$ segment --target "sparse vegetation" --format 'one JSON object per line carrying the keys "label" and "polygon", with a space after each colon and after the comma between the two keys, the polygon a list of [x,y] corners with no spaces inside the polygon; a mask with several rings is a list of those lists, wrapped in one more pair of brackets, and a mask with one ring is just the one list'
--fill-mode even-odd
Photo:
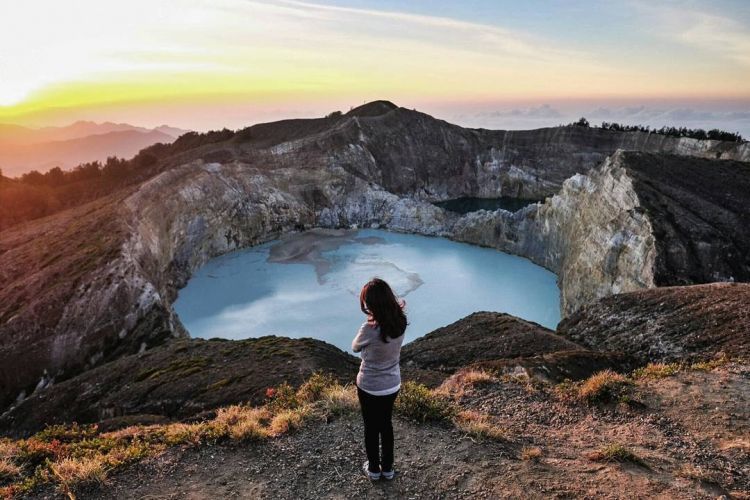
{"label": "sparse vegetation", "polygon": [[474,411],[461,411],[454,417],[454,423],[457,428],[472,436],[480,438],[486,438],[494,440],[499,440],[506,437],[506,430],[493,422],[491,417],[485,414]]}
{"label": "sparse vegetation", "polygon": [[[354,411],[359,407],[354,385],[342,385],[330,375],[315,372],[297,391],[287,384],[268,389],[268,403],[259,407],[236,405],[220,408],[212,419],[191,423],[178,422],[160,425],[137,425],[102,434],[96,426],[84,426],[76,424],[51,426],[29,438],[15,441],[0,439],[0,481],[14,481],[0,489],[0,497],[8,497],[30,491],[43,484],[55,483],[63,494],[71,496],[79,485],[105,481],[108,473],[124,465],[161,453],[170,446],[196,446],[206,442],[229,441],[248,441],[274,438],[300,428],[310,419],[326,419]],[[209,360],[192,358],[181,362],[176,362],[160,372],[142,372],[139,376],[143,379],[170,373],[184,374],[192,368],[205,365]],[[424,404],[427,413],[437,411],[428,404]]]}
{"label": "sparse vegetation", "polygon": [[729,362],[729,358],[723,355],[715,359],[702,362],[697,362],[690,365],[690,369],[698,371],[711,371],[716,368],[724,365]]}
{"label": "sparse vegetation", "polygon": [[649,364],[634,371],[632,375],[634,379],[649,378],[665,378],[674,375],[679,372],[681,368],[680,364],[676,363],[665,364],[663,363],[649,363]]}
{"label": "sparse vegetation", "polygon": [[628,387],[632,385],[632,381],[620,374],[608,369],[599,372],[580,382],[575,383],[569,382],[565,382],[557,386],[557,390],[558,394],[567,399],[574,399],[591,404],[607,403],[619,401],[626,395]]}
{"label": "sparse vegetation", "polygon": [[0,458],[0,480],[5,479],[11,479],[21,474],[22,470],[21,467],[14,463],[8,458]]}
{"label": "sparse vegetation", "polygon": [[456,410],[452,402],[444,396],[434,391],[421,384],[416,383],[412,381],[408,381],[401,386],[401,390],[395,404],[395,412],[401,416],[408,419],[419,422],[436,421],[450,421],[454,415]]}
{"label": "sparse vegetation", "polygon": [[148,379],[156,379],[165,375],[170,374],[177,375],[183,377],[201,371],[211,363],[209,359],[202,357],[191,358],[176,360],[172,362],[166,367],[160,370],[154,369],[145,370],[139,373],[136,377],[136,381],[140,381]]}
{"label": "sparse vegetation", "polygon": [[459,400],[469,390],[478,385],[490,383],[498,380],[496,376],[489,372],[481,369],[470,368],[465,370],[461,370],[448,377],[438,388],[436,392],[453,398]]}
{"label": "sparse vegetation", "polygon": [[618,443],[614,443],[603,446],[597,450],[592,452],[587,455],[587,459],[594,461],[612,462],[613,461],[622,463],[626,462],[642,466],[646,466],[646,463],[637,455],[632,451],[623,445]]}

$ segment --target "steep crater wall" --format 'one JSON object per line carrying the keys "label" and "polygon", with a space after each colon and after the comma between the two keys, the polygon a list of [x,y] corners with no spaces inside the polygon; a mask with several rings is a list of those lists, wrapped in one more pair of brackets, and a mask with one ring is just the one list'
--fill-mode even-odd
{"label": "steep crater wall", "polygon": [[[354,110],[339,120],[305,120],[254,127],[221,144],[206,146],[193,156],[183,152],[179,164],[132,190],[1,235],[2,277],[12,284],[2,292],[15,301],[0,311],[0,353],[6,362],[0,376],[2,406],[8,405],[16,397],[111,359],[146,349],[169,337],[186,335],[170,305],[193,271],[215,255],[274,239],[284,232],[315,227],[378,227],[427,235],[444,236],[525,256],[559,274],[564,315],[601,296],[667,283],[679,273],[659,280],[661,220],[658,204],[645,204],[642,186],[651,175],[628,164],[628,153],[617,153],[599,168],[583,175],[618,147],[628,145],[713,156],[747,156],[748,151],[726,143],[697,145],[685,140],[566,127],[524,132],[503,132],[463,129],[415,112],[387,106],[382,114]],[[447,198],[479,195],[550,196],[546,201],[516,212],[480,212],[461,217],[444,211],[429,202]],[[734,169],[739,163],[705,160],[711,168]],[[53,294],[44,287],[57,278],[62,284]],[[24,265],[36,268],[32,277],[24,276]],[[227,158],[220,164],[202,158]],[[55,261],[57,254],[75,257]],[[47,314],[54,307],[60,314]]]}

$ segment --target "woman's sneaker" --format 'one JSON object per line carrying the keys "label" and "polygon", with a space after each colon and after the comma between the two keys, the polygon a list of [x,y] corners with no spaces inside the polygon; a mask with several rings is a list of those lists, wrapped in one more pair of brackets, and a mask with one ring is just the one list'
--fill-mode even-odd
{"label": "woman's sneaker", "polygon": [[389,471],[382,471],[381,474],[384,479],[388,480],[392,480],[395,476],[395,472],[393,469]]}
{"label": "woman's sneaker", "polygon": [[366,476],[371,480],[376,481],[374,480],[379,480],[381,476],[381,472],[371,472],[369,469],[369,461],[365,461],[363,465],[363,470]]}

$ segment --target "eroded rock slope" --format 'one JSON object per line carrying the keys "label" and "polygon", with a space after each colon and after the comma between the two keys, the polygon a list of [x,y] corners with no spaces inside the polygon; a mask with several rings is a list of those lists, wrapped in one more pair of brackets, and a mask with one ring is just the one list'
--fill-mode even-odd
{"label": "eroded rock slope", "polygon": [[[706,205],[730,207],[707,221],[716,229],[695,241],[701,248],[721,240],[746,220],[736,213],[745,203],[748,191],[730,191],[739,201],[726,204],[721,191],[705,192],[699,179],[708,168],[737,173],[732,180],[746,177],[746,163],[705,160],[705,167],[686,169],[680,196],[661,196],[660,170],[647,167],[660,156],[644,156],[641,163],[632,163],[627,153],[614,154],[620,148],[713,158],[750,159],[747,145],[562,126],[534,131],[493,131],[466,129],[381,101],[357,108],[339,118],[292,120],[250,127],[221,142],[209,144],[161,160],[161,173],[147,181],[81,207],[0,232],[0,403],[3,407],[41,387],[120,356],[150,348],[168,338],[186,335],[170,304],[193,271],[213,256],[275,238],[282,233],[314,227],[379,226],[394,230],[445,236],[521,254],[559,274],[565,315],[601,296],[664,284],[742,278],[745,241],[732,235],[735,252],[711,268],[717,272],[701,274],[660,271],[674,231],[686,242],[689,217],[682,217],[670,233],[661,214],[679,211],[695,197],[708,196]],[[429,202],[453,197],[502,195],[535,199],[547,196],[547,201],[516,212],[480,212],[460,219]],[[721,257],[717,252],[692,249],[681,262]],[[663,161],[674,171],[692,158],[682,156]],[[667,200],[668,210],[661,210],[660,200]],[[710,221],[731,220],[723,226]]]}

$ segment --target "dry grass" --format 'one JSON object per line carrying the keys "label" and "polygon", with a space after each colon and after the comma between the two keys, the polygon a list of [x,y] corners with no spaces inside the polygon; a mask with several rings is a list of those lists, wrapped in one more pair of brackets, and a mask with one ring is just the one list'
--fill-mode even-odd
{"label": "dry grass", "polygon": [[599,372],[593,375],[584,381],[578,386],[577,393],[578,399],[590,403],[610,402],[619,399],[623,394],[627,386],[632,383],[625,377],[609,369]]}
{"label": "dry grass", "polygon": [[672,363],[668,364],[660,363],[649,363],[649,364],[634,371],[632,376],[636,379],[647,378],[655,379],[668,377],[676,374],[680,371],[681,367],[678,363]]}
{"label": "dry grass", "polygon": [[301,408],[290,410],[283,410],[273,416],[268,427],[268,435],[273,436],[279,436],[293,430],[299,429],[302,425],[305,419],[310,416],[312,410],[308,407]]}
{"label": "dry grass", "polygon": [[167,445],[176,445],[183,444],[198,445],[200,444],[205,433],[206,428],[205,424],[195,424],[176,423],[163,426],[163,432],[164,440]]}
{"label": "dry grass", "polygon": [[10,460],[10,458],[0,457],[0,479],[12,479],[15,477],[20,475],[23,469]]}
{"label": "dry grass", "polygon": [[715,359],[707,361],[694,363],[690,365],[690,369],[698,371],[711,371],[718,367],[722,366],[726,364],[730,361],[728,357],[723,355]]}
{"label": "dry grass", "polygon": [[143,437],[146,434],[151,430],[158,428],[160,426],[143,426],[135,425],[113,431],[102,433],[100,437],[108,438],[120,441],[121,440],[130,440]]}
{"label": "dry grass", "polygon": [[606,445],[588,454],[587,459],[594,461],[613,462],[618,462],[622,463],[627,462],[642,466],[646,466],[645,462],[640,457],[623,445],[618,443],[611,443],[613,444]]}
{"label": "dry grass", "polygon": [[526,461],[535,461],[533,462],[539,461],[543,453],[541,448],[537,447],[523,447],[521,454],[521,458]]}
{"label": "dry grass", "polygon": [[234,405],[229,407],[219,409],[215,418],[211,423],[213,427],[219,429],[218,434],[224,433],[234,440],[247,440],[262,439],[269,436],[269,432],[265,426],[271,419],[271,412],[265,407],[257,408],[239,405]]}
{"label": "dry grass", "polygon": [[494,440],[500,440],[506,438],[506,433],[505,429],[495,424],[489,415],[484,414],[474,411],[463,411],[458,413],[454,419],[454,425],[459,429],[474,437],[487,438]]}
{"label": "dry grass", "polygon": [[58,461],[50,466],[52,472],[62,484],[69,487],[87,483],[92,483],[96,482],[101,483],[105,483],[108,466],[106,456],[99,454],[90,457],[74,458],[68,458]]}
{"label": "dry grass", "polygon": [[[96,426],[52,426],[28,439],[17,440],[0,439],[0,478],[13,483],[0,487],[0,496],[19,495],[30,492],[44,483],[57,483],[63,493],[73,498],[76,486],[86,483],[105,481],[108,472],[118,467],[161,453],[170,446],[193,445],[224,439],[239,441],[270,439],[304,426],[306,421],[314,417],[326,418],[358,411],[359,405],[355,387],[350,385],[343,386],[331,376],[315,373],[297,390],[286,384],[268,390],[268,403],[260,407],[233,405],[218,409],[214,418],[196,423],[177,423],[150,425],[137,425],[101,434]],[[427,387],[406,383],[406,411],[425,419],[440,418],[449,419],[451,408],[448,401],[435,395]]]}
{"label": "dry grass", "polygon": [[2,439],[4,440],[0,440],[0,459],[10,459],[14,458],[18,455],[19,449],[18,444],[6,439]]}
{"label": "dry grass", "polygon": [[457,400],[461,399],[466,392],[470,390],[476,385],[484,384],[494,382],[498,380],[495,375],[487,371],[479,369],[467,369],[456,372],[444,381],[436,390],[437,393],[451,397]]}
{"label": "dry grass", "polygon": [[325,389],[318,404],[322,407],[323,412],[329,415],[342,415],[352,413],[359,410],[359,403],[355,386],[351,385],[342,386],[338,384]]}

